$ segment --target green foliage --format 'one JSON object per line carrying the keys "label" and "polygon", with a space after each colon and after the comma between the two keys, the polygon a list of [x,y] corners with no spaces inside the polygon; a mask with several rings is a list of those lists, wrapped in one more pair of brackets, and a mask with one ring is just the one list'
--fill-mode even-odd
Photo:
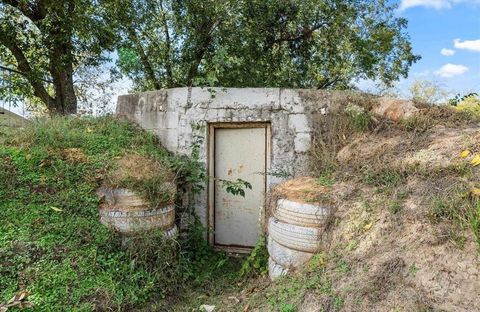
{"label": "green foliage", "polygon": [[[101,310],[136,310],[154,299],[167,304],[162,298],[174,294],[178,297],[190,286],[213,284],[212,280],[221,276],[224,281],[235,279],[238,267],[222,253],[214,252],[203,238],[203,232],[198,223],[179,237],[177,241],[165,240],[161,231],[151,231],[125,241],[99,222],[98,208],[99,200],[95,194],[107,169],[113,166],[115,158],[133,150],[168,164],[173,157],[162,148],[154,136],[127,123],[108,118],[92,119],[60,118],[40,122],[25,130],[14,131],[10,136],[0,136],[0,254],[0,303],[7,302],[18,290],[26,290],[32,294],[27,299],[35,304],[34,311],[60,311],[66,308],[82,311]],[[63,152],[66,148],[76,148],[82,151],[86,158],[77,161],[67,158]]]}
{"label": "green foliage", "polygon": [[206,169],[200,158],[200,149],[204,141],[204,137],[199,133],[204,130],[204,125],[198,124],[192,124],[193,135],[192,139],[190,156],[182,155],[176,156],[169,161],[174,171],[178,172],[179,184],[190,184],[192,193],[197,193],[204,189],[204,185],[208,180]]}
{"label": "green foliage", "polygon": [[257,243],[252,251],[246,260],[242,264],[242,266],[239,272],[240,276],[243,277],[258,275],[265,275],[268,271],[268,259],[269,257],[266,244],[266,239],[264,235],[261,235]]}
{"label": "green foliage", "polygon": [[471,93],[462,97],[459,102],[455,105],[457,107],[455,107],[457,111],[467,113],[472,115],[478,118],[480,115],[480,98],[479,98],[477,93]]}
{"label": "green foliage", "polygon": [[[292,174],[291,170],[284,168],[277,168],[273,170],[267,172],[267,175],[272,176],[277,178],[281,178],[286,179],[293,178],[294,175]],[[259,174],[264,174],[262,173],[261,173]]]}
{"label": "green foliage", "polygon": [[280,307],[280,311],[283,312],[293,312],[297,311],[297,309],[295,305],[291,304],[281,304]]}
{"label": "green foliage", "polygon": [[333,173],[331,172],[324,172],[318,177],[316,182],[320,185],[327,187],[332,187],[334,183]]}
{"label": "green foliage", "polygon": [[452,98],[448,100],[448,104],[452,106],[457,106],[459,103],[469,99],[470,98],[474,98],[478,96],[478,93],[472,92],[473,93],[469,93],[462,96],[462,95],[458,93]]}
{"label": "green foliage", "polygon": [[245,197],[245,189],[252,189],[252,185],[249,182],[239,178],[237,180],[233,181],[220,179],[220,182],[222,182],[222,187],[224,187],[227,193],[229,193],[235,196],[239,195],[243,197]]}
{"label": "green foliage", "polygon": [[373,120],[372,119],[371,113],[369,112],[364,108],[360,106],[353,104],[349,104],[345,109],[345,113],[350,117],[353,127],[358,131],[364,131],[369,129],[371,125]]}
{"label": "green foliage", "polygon": [[395,15],[395,6],[385,1],[369,1],[363,0],[354,2],[341,0],[327,1],[314,0],[302,1],[234,1],[228,0],[188,1],[102,0],[102,4],[110,22],[118,31],[120,39],[117,45],[119,53],[117,64],[119,71],[133,80],[136,90],[183,86],[265,87],[322,88],[333,88],[344,89],[350,87],[353,78],[376,79],[390,85],[401,77],[406,76],[410,66],[420,58],[413,54],[406,29],[407,21]]}

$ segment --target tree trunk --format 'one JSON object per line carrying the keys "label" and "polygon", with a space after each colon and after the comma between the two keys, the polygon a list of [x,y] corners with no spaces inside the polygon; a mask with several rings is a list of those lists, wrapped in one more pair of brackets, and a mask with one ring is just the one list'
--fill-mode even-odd
{"label": "tree trunk", "polygon": [[77,111],[77,99],[75,93],[73,81],[73,67],[71,63],[65,64],[60,68],[54,63],[60,62],[57,57],[51,56],[51,61],[50,70],[52,75],[55,93],[55,98],[54,105],[49,110],[51,114],[56,115],[66,115],[75,114]]}
{"label": "tree trunk", "polygon": [[[72,39],[73,35],[73,30],[71,25],[67,24],[57,24],[52,30],[50,40],[51,45],[49,53],[49,69],[52,79],[55,92],[55,103],[53,108],[49,110],[51,115],[68,115],[77,113],[77,99],[75,93],[73,78],[73,64],[74,60]],[[76,7],[72,4],[68,4],[65,21],[69,21],[67,17],[71,15]]]}

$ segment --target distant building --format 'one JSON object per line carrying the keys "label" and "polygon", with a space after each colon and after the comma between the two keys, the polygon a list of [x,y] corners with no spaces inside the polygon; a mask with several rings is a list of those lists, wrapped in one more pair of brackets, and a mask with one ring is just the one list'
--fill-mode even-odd
{"label": "distant building", "polygon": [[0,108],[0,129],[5,127],[14,128],[22,127],[29,123],[29,120],[4,108]]}

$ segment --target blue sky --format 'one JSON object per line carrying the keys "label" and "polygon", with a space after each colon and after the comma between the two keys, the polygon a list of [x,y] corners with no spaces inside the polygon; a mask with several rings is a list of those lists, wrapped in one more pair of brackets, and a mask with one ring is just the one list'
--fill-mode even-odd
{"label": "blue sky", "polygon": [[414,52],[423,57],[411,69],[408,79],[400,81],[397,86],[404,94],[408,93],[408,87],[416,80],[427,80],[435,82],[453,94],[470,92],[475,91],[480,92],[480,0],[400,0],[396,1],[399,5],[398,15],[404,17],[409,21],[408,28]]}

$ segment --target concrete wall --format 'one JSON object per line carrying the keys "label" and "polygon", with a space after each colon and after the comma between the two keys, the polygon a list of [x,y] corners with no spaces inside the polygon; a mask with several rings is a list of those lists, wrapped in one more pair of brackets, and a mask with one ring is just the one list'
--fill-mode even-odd
{"label": "concrete wall", "polygon": [[[175,153],[190,154],[194,134],[205,138],[201,148],[201,158],[206,167],[208,157],[207,144],[207,122],[232,122],[259,121],[271,123],[271,155],[269,172],[283,170],[290,172],[295,176],[308,175],[308,151],[312,141],[313,123],[328,117],[329,113],[343,107],[359,94],[319,90],[297,90],[273,88],[226,88],[177,88],[120,96],[118,99],[116,115],[135,122],[145,129],[149,130],[156,134],[167,149]],[[195,198],[195,208],[203,223],[207,223],[207,195],[206,191]],[[270,175],[267,179],[267,185],[271,186],[282,181]],[[195,132],[195,125],[203,125],[199,131]]]}

